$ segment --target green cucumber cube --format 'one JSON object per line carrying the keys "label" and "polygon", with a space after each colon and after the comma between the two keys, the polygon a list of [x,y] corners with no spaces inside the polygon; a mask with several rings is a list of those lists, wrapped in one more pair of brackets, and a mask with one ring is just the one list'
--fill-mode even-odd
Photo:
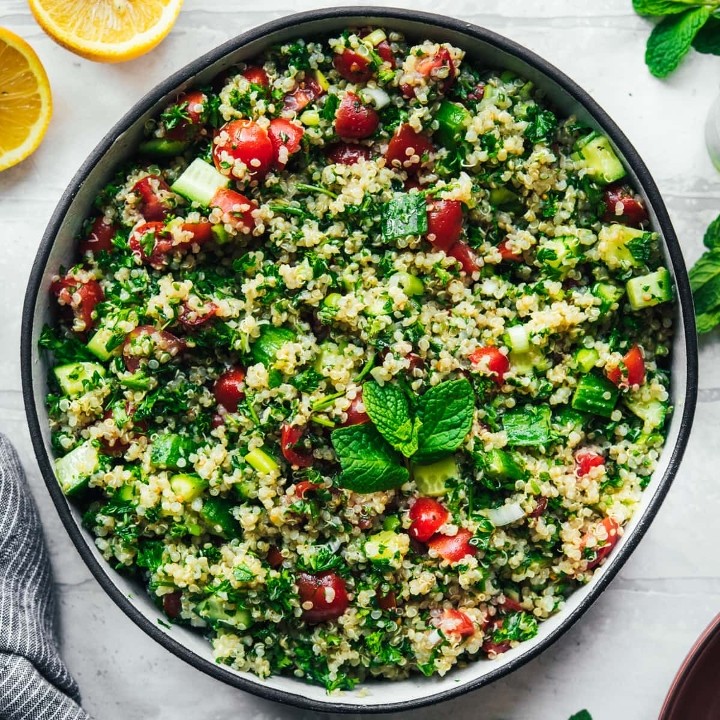
{"label": "green cucumber cube", "polygon": [[79,395],[97,386],[102,378],[105,376],[105,368],[100,364],[89,362],[76,362],[55,367],[53,371],[62,391],[65,395],[72,396]]}
{"label": "green cucumber cube", "polygon": [[99,468],[99,455],[97,449],[90,441],[86,441],[55,462],[55,475],[64,494],[69,496],[77,493],[86,487],[89,479]]}
{"label": "green cucumber cube", "polygon": [[208,207],[218,190],[225,188],[229,185],[230,179],[218,171],[210,164],[197,157],[185,170],[171,186],[173,191],[204,207]]}
{"label": "green cucumber cube", "polygon": [[670,272],[663,267],[652,273],[632,278],[626,282],[626,290],[631,308],[637,310],[651,307],[672,300],[672,286]]}
{"label": "green cucumber cube", "polygon": [[579,141],[576,145],[576,152],[572,157],[582,160],[584,165],[587,169],[587,175],[600,184],[608,184],[624,177],[626,173],[624,166],[613,149],[607,137],[594,132]]}

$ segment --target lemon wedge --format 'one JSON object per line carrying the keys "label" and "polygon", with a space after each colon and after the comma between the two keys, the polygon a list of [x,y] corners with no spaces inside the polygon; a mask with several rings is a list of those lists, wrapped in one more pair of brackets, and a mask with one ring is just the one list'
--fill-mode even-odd
{"label": "lemon wedge", "polygon": [[51,92],[46,72],[37,55],[25,40],[6,29],[0,27],[0,171],[15,165],[32,153],[40,144],[46,132],[52,112]]}
{"label": "lemon wedge", "polygon": [[182,0],[29,0],[31,11],[42,28],[60,45],[81,56],[91,60],[103,62],[120,62],[135,58],[151,50],[169,33],[175,22],[182,6]]}

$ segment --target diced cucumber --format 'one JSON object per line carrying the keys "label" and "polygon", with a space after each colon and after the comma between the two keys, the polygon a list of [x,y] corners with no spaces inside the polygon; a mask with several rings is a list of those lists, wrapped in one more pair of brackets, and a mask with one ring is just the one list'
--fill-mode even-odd
{"label": "diced cucumber", "polygon": [[651,251],[657,240],[657,234],[619,224],[613,224],[608,226],[603,226],[598,235],[598,243],[597,248],[600,259],[612,270],[626,270],[632,268],[644,267]]}
{"label": "diced cucumber", "polygon": [[521,480],[525,478],[525,472],[514,454],[501,449],[493,449],[482,455],[482,463],[484,474],[492,480],[497,481],[511,480],[512,481]]}
{"label": "diced cucumber", "polygon": [[551,365],[549,360],[541,351],[538,347],[531,345],[526,352],[511,351],[509,356],[511,369],[518,374],[523,374],[542,373],[548,371]]}
{"label": "diced cucumber", "polygon": [[571,407],[565,406],[554,415],[552,421],[553,425],[561,432],[563,437],[567,436],[570,432],[582,430],[587,420],[587,416],[585,413],[575,410]]}
{"label": "diced cucumber", "polygon": [[424,291],[424,285],[422,280],[416,276],[406,272],[396,272],[389,279],[389,285],[392,287],[400,287],[408,297],[423,295]]}
{"label": "diced cucumber", "polygon": [[667,404],[657,400],[651,400],[647,401],[639,399],[634,399],[631,395],[624,400],[627,407],[639,418],[644,422],[643,432],[650,433],[657,429],[661,429],[665,422],[669,408]]}
{"label": "diced cucumber", "polygon": [[435,119],[438,125],[435,135],[440,144],[447,148],[453,148],[464,138],[466,130],[472,118],[471,114],[466,108],[459,104],[444,99],[435,113]]}
{"label": "diced cucumber", "polygon": [[258,472],[264,474],[268,474],[277,471],[279,467],[275,459],[261,448],[255,448],[245,455],[245,461]]}
{"label": "diced cucumber", "polygon": [[366,303],[363,312],[366,316],[373,317],[383,317],[389,315],[392,311],[393,303],[389,295],[383,292],[378,294],[373,294],[368,300],[366,295],[363,299]]}
{"label": "diced cucumber", "polygon": [[622,163],[611,146],[607,137],[594,132],[579,141],[576,145],[576,153],[573,154],[573,158],[582,160],[588,174],[592,179],[601,184],[607,184],[620,179],[625,176],[626,172]]}
{"label": "diced cucumber", "polygon": [[386,33],[380,28],[376,28],[371,32],[363,38],[364,42],[369,43],[374,47],[376,47],[382,42],[387,39]]}
{"label": "diced cucumber", "polygon": [[100,364],[89,362],[76,362],[55,367],[53,371],[63,393],[69,396],[79,395],[97,386],[102,378],[105,376],[105,368]]}
{"label": "diced cucumber", "polygon": [[152,138],[140,144],[138,149],[140,153],[146,155],[154,157],[173,157],[182,154],[189,146],[189,142],[180,140],[174,140],[166,138]]}
{"label": "diced cucumber", "polygon": [[384,530],[369,536],[364,545],[364,551],[367,559],[374,563],[381,565],[389,565],[399,566],[407,553],[409,548],[409,536],[404,533],[397,533],[391,530]]}
{"label": "diced cucumber", "polygon": [[167,433],[159,436],[152,440],[150,455],[150,461],[155,467],[163,469],[177,469],[182,470],[190,465],[188,458],[195,449],[194,443],[188,438],[172,433]]}
{"label": "diced cucumber", "polygon": [[276,361],[279,350],[288,342],[293,342],[296,338],[295,332],[287,328],[265,325],[261,331],[260,335],[253,343],[251,350],[252,356],[256,363],[261,363],[268,368],[272,367]]}
{"label": "diced cucumber", "polygon": [[200,514],[207,524],[210,532],[227,539],[240,536],[241,531],[240,527],[232,512],[234,505],[230,500],[221,497],[209,496],[204,501]]}
{"label": "diced cucumber", "polygon": [[571,402],[572,408],[582,412],[586,412],[608,418],[611,416],[617,402],[619,394],[618,388],[614,384],[604,377],[592,374],[586,374],[581,377],[579,381]]}
{"label": "diced cucumber", "polygon": [[335,367],[338,363],[343,361],[344,355],[344,345],[339,345],[331,341],[325,341],[320,347],[320,351],[315,359],[313,367],[321,375]]}
{"label": "diced cucumber", "polygon": [[527,353],[530,349],[530,341],[529,334],[525,325],[523,324],[519,324],[508,327],[505,334],[506,336],[506,341],[511,350],[516,353]]}
{"label": "diced cucumber", "polygon": [[233,485],[233,489],[240,500],[248,500],[255,496],[256,496],[257,484],[249,480],[243,480]]}
{"label": "diced cucumber", "polygon": [[577,265],[582,256],[580,242],[577,236],[568,235],[551,238],[543,238],[539,244],[536,257],[538,262],[553,276],[562,279]]}
{"label": "diced cucumber", "polygon": [[391,515],[384,518],[383,523],[383,530],[392,531],[399,529],[402,525],[400,518],[396,515]]}
{"label": "diced cucumber", "polygon": [[613,284],[605,282],[597,282],[592,289],[592,294],[599,298],[601,302],[599,307],[602,314],[604,314],[611,310],[616,303],[620,300],[624,293],[624,289]]}
{"label": "diced cucumber", "polygon": [[539,406],[526,405],[522,407],[508,411],[503,417],[503,428],[506,434],[508,445],[512,447],[531,446],[540,446],[549,444],[554,438],[550,426],[551,412],[550,407],[545,405]]}
{"label": "diced cucumber", "polygon": [[333,292],[328,294],[323,300],[320,308],[317,314],[319,320],[325,324],[331,324],[337,314],[342,298],[342,294]]}
{"label": "diced cucumber", "polygon": [[223,224],[214,224],[211,228],[211,232],[214,240],[218,245],[222,245],[226,244],[230,241],[231,237],[225,228]]}
{"label": "diced cucumber", "polygon": [[183,503],[189,503],[201,495],[204,490],[208,487],[208,482],[199,476],[194,474],[175,474],[170,479],[170,485],[178,500]]}
{"label": "diced cucumber", "polygon": [[86,441],[55,462],[55,474],[62,490],[65,495],[72,495],[87,487],[88,480],[99,468],[99,455],[97,449],[91,441]]}
{"label": "diced cucumber", "polygon": [[396,193],[393,199],[382,206],[381,217],[382,237],[385,242],[414,235],[423,235],[427,233],[428,225],[425,195],[418,193]]}
{"label": "diced cucumber", "polygon": [[227,603],[215,594],[201,601],[196,606],[196,614],[213,627],[222,626],[242,631],[246,630],[253,625],[252,617],[250,611],[244,608],[239,608],[231,609],[227,607]]}
{"label": "diced cucumber", "polygon": [[229,185],[229,178],[217,171],[213,166],[197,157],[185,170],[171,186],[173,191],[204,207],[208,207],[218,190],[225,188]]}
{"label": "diced cucumber", "polygon": [[596,365],[599,359],[599,352],[593,348],[587,348],[581,347],[576,352],[574,358],[577,368],[583,373],[589,373]]}
{"label": "diced cucumber", "polygon": [[522,208],[522,202],[518,194],[506,187],[492,188],[489,193],[489,201],[492,206],[502,210],[518,210]]}
{"label": "diced cucumber", "polygon": [[455,457],[451,456],[430,464],[422,465],[414,465],[412,469],[413,478],[419,493],[424,496],[437,497],[445,495],[447,491],[447,481],[453,479],[458,478],[459,473]]}
{"label": "diced cucumber", "polygon": [[651,307],[672,300],[672,287],[670,274],[667,268],[661,267],[655,272],[632,278],[626,282],[626,290],[631,308],[637,310]]}
{"label": "diced cucumber", "polygon": [[113,496],[124,502],[133,502],[135,499],[135,489],[133,485],[129,484],[124,484],[119,487]]}
{"label": "diced cucumber", "polygon": [[112,329],[108,328],[99,328],[93,335],[87,345],[87,349],[95,355],[100,361],[107,361],[111,356],[116,335]]}
{"label": "diced cucumber", "polygon": [[143,372],[139,370],[129,376],[121,377],[119,378],[120,385],[129,389],[140,390],[149,390],[153,384],[154,379]]}

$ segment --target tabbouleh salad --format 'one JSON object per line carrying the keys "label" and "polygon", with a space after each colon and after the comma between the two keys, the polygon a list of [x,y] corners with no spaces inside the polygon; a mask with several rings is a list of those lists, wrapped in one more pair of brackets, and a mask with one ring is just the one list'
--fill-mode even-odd
{"label": "tabbouleh salad", "polygon": [[148,125],[137,153],[102,191],[78,238],[78,263],[53,279],[59,322],[43,331],[41,343],[53,356],[48,402],[58,482],[84,510],[83,520],[108,563],[141,579],[168,620],[194,627],[208,636],[218,662],[262,676],[283,672],[336,691],[369,678],[445,674],[456,664],[492,659],[532,636],[611,552],[657,464],[668,414],[672,288],[648,214],[607,138],[553,112],[530,81],[475,65],[456,47],[427,40],[414,45],[398,33],[367,28],[320,40],[290,42],[227,72],[213,84],[183,93]]}

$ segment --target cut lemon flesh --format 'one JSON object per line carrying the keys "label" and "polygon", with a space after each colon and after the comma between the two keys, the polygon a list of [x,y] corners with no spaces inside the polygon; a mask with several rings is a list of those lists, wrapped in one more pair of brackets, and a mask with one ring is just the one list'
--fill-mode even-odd
{"label": "cut lemon flesh", "polygon": [[171,31],[182,5],[182,0],[29,0],[30,7],[38,23],[56,42],[83,57],[100,62],[118,62],[133,59],[153,49]]}
{"label": "cut lemon flesh", "polygon": [[45,135],[52,111],[51,91],[46,73],[34,50],[23,39],[6,29],[0,27],[0,171],[13,166],[25,158],[37,148]]}

